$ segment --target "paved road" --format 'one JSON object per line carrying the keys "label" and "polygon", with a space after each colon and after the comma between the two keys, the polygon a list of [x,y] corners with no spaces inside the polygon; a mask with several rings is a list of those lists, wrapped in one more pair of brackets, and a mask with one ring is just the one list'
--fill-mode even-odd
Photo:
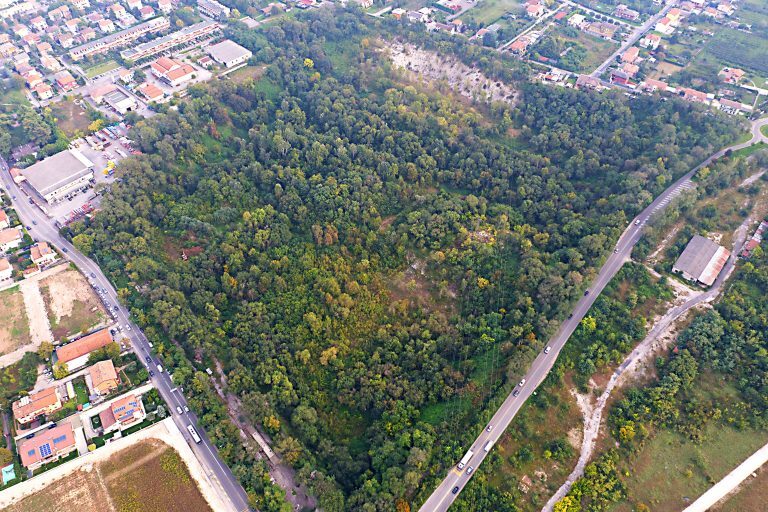
{"label": "paved road", "polygon": [[[749,141],[722,149],[712,155],[670,186],[637,216],[624,231],[616,246],[616,251],[608,257],[591,286],[576,305],[572,313],[548,343],[551,348],[548,354],[540,353],[533,362],[528,372],[524,377],[525,382],[523,386],[518,385],[507,397],[489,422],[490,432],[486,429],[475,439],[470,448],[473,454],[466,467],[460,471],[455,465],[433,493],[420,508],[418,512],[442,512],[448,509],[487,455],[484,447],[489,440],[494,443],[499,439],[525,402],[546,377],[554,364],[560,351],[601,292],[623,265],[630,257],[632,249],[641,238],[644,226],[650,217],[659,213],[678,195],[694,186],[691,180],[698,170],[707,165],[724,154],[728,149],[737,150],[765,139],[760,130],[760,126],[768,124],[768,117],[752,124],[751,131],[752,137]],[[471,466],[472,472],[467,473]]]}
{"label": "paved road", "polygon": [[[133,327],[130,331],[124,329],[123,335],[129,338],[134,351],[143,363],[148,355],[152,358],[151,366],[155,374],[151,379],[161,396],[169,405],[175,422],[183,433],[187,433],[187,425],[192,424],[200,435],[203,441],[199,444],[190,441],[192,449],[207,475],[218,484],[222,492],[232,504],[233,510],[240,511],[249,510],[247,495],[227,466],[220,459],[215,449],[192,413],[187,413],[180,416],[175,412],[177,406],[186,406],[186,399],[171,380],[167,372],[157,370],[158,359],[152,354],[145,336],[129,318],[125,307],[121,305],[117,315],[117,321],[120,325]],[[53,222],[34,205],[29,204],[28,197],[11,178],[5,160],[0,157],[0,182],[9,196],[17,198],[11,200],[23,224],[32,227],[30,233],[36,240],[47,240],[64,252],[64,256],[71,261],[98,286],[106,290],[107,298],[112,304],[119,305],[117,293],[100,269],[93,261],[82,254],[68,241],[60,235]]]}
{"label": "paved road", "polygon": [[682,511],[685,512],[705,512],[735,489],[753,473],[759,469],[762,465],[768,462],[768,445],[767,443],[716,484],[708,490],[693,503]]}
{"label": "paved road", "polygon": [[622,44],[616,52],[615,52],[590,74],[594,77],[600,77],[606,71],[609,66],[615,62],[617,57],[624,53],[628,49],[636,43],[647,31],[654,27],[657,22],[673,7],[674,3],[670,1],[656,14],[640,26],[634,29],[630,35]]}

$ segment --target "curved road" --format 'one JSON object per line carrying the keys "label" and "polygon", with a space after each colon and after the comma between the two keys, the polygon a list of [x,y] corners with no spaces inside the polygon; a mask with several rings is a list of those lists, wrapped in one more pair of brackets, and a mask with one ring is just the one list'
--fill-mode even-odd
{"label": "curved road", "polygon": [[[767,139],[760,131],[761,126],[768,125],[768,117],[752,123],[751,130],[752,137],[749,141],[719,150],[675,182],[660,195],[636,217],[624,231],[616,245],[616,251],[609,256],[601,268],[596,279],[586,293],[577,303],[572,313],[547,344],[551,348],[548,354],[541,352],[533,362],[528,372],[524,377],[525,384],[516,386],[503,402],[488,424],[491,430],[484,429],[469,448],[474,453],[462,471],[454,466],[432,494],[420,508],[418,512],[444,512],[450,507],[488,453],[483,449],[488,441],[495,443],[501,436],[525,402],[546,377],[554,364],[560,351],[601,292],[623,265],[629,259],[633,248],[642,236],[643,227],[650,217],[660,212],[676,197],[685,190],[693,187],[692,178],[698,170],[725,154],[729,150],[737,150]],[[466,471],[471,468],[469,475]]]}
{"label": "curved road", "polygon": [[[150,379],[169,406],[169,411],[177,426],[187,439],[194,453],[214,487],[222,496],[224,502],[232,504],[230,510],[240,512],[250,509],[247,495],[228,467],[221,459],[192,412],[180,415],[176,413],[176,406],[184,407],[187,403],[181,391],[174,384],[166,371],[158,372],[157,365],[162,363],[151,352],[147,339],[141,330],[130,320],[126,308],[120,304],[116,291],[97,265],[93,261],[82,254],[67,240],[60,235],[52,220],[45,215],[36,205],[29,204],[29,196],[11,179],[8,166],[5,160],[0,156],[0,182],[6,191],[22,223],[31,227],[30,234],[37,240],[46,240],[62,250],[65,257],[72,262],[98,286],[106,290],[107,300],[113,304],[119,305],[116,322],[124,326],[131,326],[131,331],[123,330],[122,335],[129,338],[134,351],[142,363],[146,363],[146,356],[151,358],[150,367],[156,374]],[[193,425],[203,440],[198,444],[193,442],[187,432],[187,425]]]}

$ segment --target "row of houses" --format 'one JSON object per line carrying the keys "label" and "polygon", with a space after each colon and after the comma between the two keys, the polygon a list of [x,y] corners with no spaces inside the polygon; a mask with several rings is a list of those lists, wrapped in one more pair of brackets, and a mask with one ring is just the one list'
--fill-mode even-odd
{"label": "row of houses", "polygon": [[161,16],[126,29],[79,46],[69,51],[70,58],[74,61],[79,61],[86,57],[103,53],[127,46],[134,41],[148,34],[161,32],[170,28],[170,21],[166,18]]}
{"label": "row of houses", "polygon": [[212,21],[206,20],[183,28],[175,32],[132,47],[121,51],[120,54],[122,58],[131,61],[136,61],[156,55],[183,45],[212,35],[220,29],[220,25]]}
{"label": "row of houses", "polygon": [[[23,466],[29,470],[33,470],[71,454],[77,449],[76,433],[72,422],[64,421],[57,425],[52,424],[50,428],[39,430],[30,437],[18,442],[17,449]],[[106,434],[127,428],[144,420],[146,413],[141,397],[134,394],[127,394],[112,401],[98,415],[102,426],[101,433]],[[57,399],[49,393],[47,398],[49,402]],[[77,428],[82,431],[82,426]]]}

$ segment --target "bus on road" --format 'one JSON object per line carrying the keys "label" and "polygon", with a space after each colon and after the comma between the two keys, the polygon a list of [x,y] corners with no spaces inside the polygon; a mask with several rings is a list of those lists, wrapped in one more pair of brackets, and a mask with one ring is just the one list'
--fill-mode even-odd
{"label": "bus on road", "polygon": [[201,439],[194,427],[191,424],[187,426],[187,429],[193,439],[197,444],[201,443]]}

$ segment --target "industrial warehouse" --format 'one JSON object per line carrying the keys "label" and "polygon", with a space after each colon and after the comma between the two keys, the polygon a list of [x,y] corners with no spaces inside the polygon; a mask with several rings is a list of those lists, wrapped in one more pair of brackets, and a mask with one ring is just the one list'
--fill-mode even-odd
{"label": "industrial warehouse", "polygon": [[93,169],[94,164],[80,152],[76,150],[66,150],[49,157],[21,171],[21,175],[48,204],[54,204],[79,193],[80,189],[87,186],[94,177]]}
{"label": "industrial warehouse", "polygon": [[708,287],[713,284],[727,262],[730,252],[716,243],[700,235],[695,235],[690,241],[683,252],[673,266],[672,271],[681,275],[686,279]]}

